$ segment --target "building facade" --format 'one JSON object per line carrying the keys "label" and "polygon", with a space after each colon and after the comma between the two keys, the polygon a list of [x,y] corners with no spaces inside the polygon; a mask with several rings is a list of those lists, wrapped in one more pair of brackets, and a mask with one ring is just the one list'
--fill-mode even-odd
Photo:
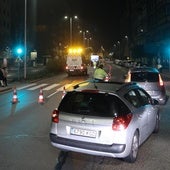
{"label": "building facade", "polygon": [[0,3],[0,50],[1,50],[9,46],[10,42],[11,34],[11,1],[9,0],[1,0]]}
{"label": "building facade", "polygon": [[122,22],[120,23],[127,23],[123,21],[127,21],[127,13],[128,15],[128,25],[126,25],[129,41],[129,48],[131,52],[131,57],[153,65],[157,63],[158,59],[159,60],[163,63],[162,64],[166,65],[169,63],[170,57],[170,0],[126,0],[126,7],[124,12],[124,16],[122,12]]}

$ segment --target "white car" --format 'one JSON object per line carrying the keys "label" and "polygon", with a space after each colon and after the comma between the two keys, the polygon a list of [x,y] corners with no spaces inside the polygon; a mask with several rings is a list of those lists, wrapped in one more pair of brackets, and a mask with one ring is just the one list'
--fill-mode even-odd
{"label": "white car", "polygon": [[139,146],[154,132],[158,132],[159,128],[159,119],[160,121],[158,102],[150,97],[150,95],[144,90],[134,83],[130,83],[122,85],[119,83],[106,82],[100,83],[86,81],[80,84],[76,85],[74,90],[67,91],[58,108],[53,110],[50,134],[51,145],[65,151],[71,151],[94,155],[104,156],[116,158],[122,158],[128,162],[135,162],[138,152]]}

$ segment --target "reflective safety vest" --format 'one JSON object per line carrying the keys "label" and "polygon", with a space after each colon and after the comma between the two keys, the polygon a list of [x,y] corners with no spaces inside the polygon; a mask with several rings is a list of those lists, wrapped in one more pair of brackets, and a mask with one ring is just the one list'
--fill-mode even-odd
{"label": "reflective safety vest", "polygon": [[100,68],[97,68],[94,73],[94,76],[92,76],[96,79],[104,80],[104,79],[108,74],[105,72],[106,71]]}

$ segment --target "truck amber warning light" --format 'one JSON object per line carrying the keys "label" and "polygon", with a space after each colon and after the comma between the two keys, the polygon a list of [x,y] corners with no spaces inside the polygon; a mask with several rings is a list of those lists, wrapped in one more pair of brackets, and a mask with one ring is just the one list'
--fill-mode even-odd
{"label": "truck amber warning light", "polygon": [[71,54],[81,54],[83,50],[82,48],[69,48],[68,53]]}

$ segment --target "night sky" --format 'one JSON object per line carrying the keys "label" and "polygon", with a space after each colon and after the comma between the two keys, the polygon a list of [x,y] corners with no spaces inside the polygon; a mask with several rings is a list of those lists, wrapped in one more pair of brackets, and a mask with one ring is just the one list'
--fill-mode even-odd
{"label": "night sky", "polygon": [[59,21],[63,16],[67,15],[71,16],[76,15],[80,18],[82,25],[87,28],[88,27],[91,29],[88,29],[95,33],[93,34],[97,34],[97,38],[100,43],[105,47],[109,48],[115,44],[113,43],[119,39],[119,21],[121,9],[120,6],[120,0],[37,0],[38,9],[39,17],[39,22],[44,23],[53,22],[58,20]]}

